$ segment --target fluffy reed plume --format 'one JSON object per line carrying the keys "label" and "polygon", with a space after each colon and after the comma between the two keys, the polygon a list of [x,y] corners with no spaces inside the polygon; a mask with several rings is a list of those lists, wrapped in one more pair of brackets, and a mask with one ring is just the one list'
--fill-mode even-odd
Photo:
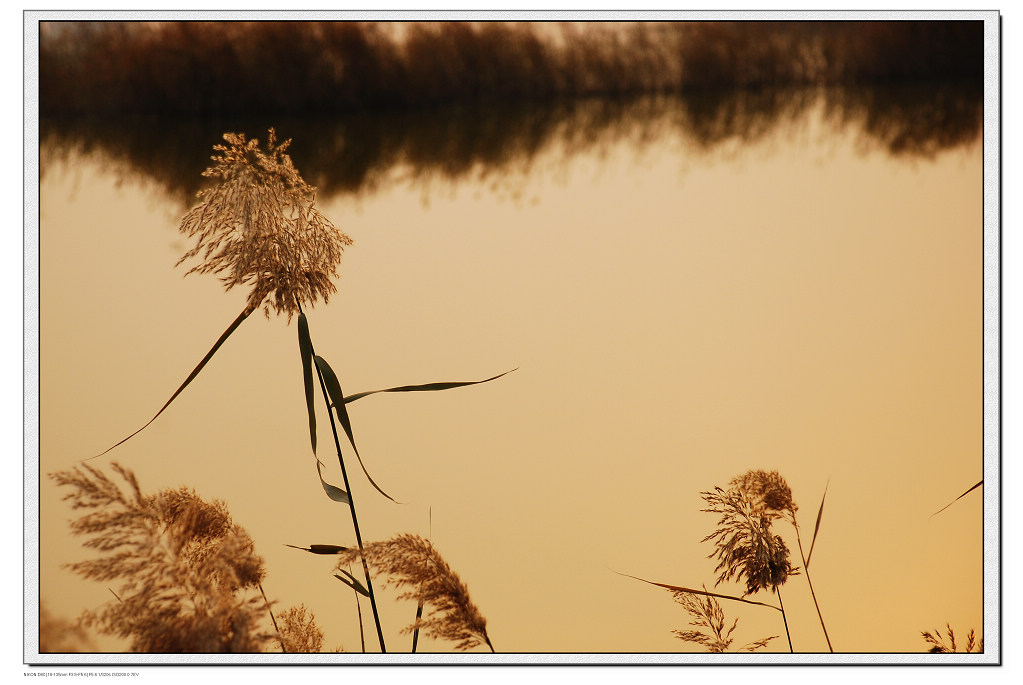
{"label": "fluffy reed plume", "polygon": [[39,653],[70,653],[93,652],[97,649],[82,624],[70,622],[52,615],[45,605],[40,605],[39,618]]}
{"label": "fluffy reed plume", "polygon": [[280,638],[287,653],[318,653],[322,650],[324,635],[316,623],[314,614],[310,611],[303,604],[297,607],[293,607],[279,614],[276,619],[278,624]]}
{"label": "fluffy reed plume", "polygon": [[793,521],[798,508],[793,499],[791,489],[781,475],[776,471],[751,470],[731,481],[730,487],[738,492],[758,511],[763,512],[770,516],[785,516]]}
{"label": "fluffy reed plume", "polygon": [[98,610],[86,612],[81,619],[82,625],[131,640],[131,651],[167,653],[200,652],[259,652],[268,645],[272,636],[259,629],[267,605],[257,590],[264,576],[263,560],[255,553],[252,540],[241,527],[234,525],[222,502],[207,503],[189,489],[165,490],[144,496],[133,473],[115,463],[112,468],[127,484],[127,493],[101,471],[87,465],[49,475],[58,485],[72,488],[64,498],[74,508],[88,511],[70,524],[73,534],[87,537],[84,547],[100,552],[99,558],[67,565],[72,571],[85,578],[105,582],[117,581],[114,600]]}
{"label": "fluffy reed plume", "polygon": [[200,203],[183,217],[179,230],[198,241],[177,263],[198,257],[203,261],[186,273],[218,273],[227,289],[240,285],[251,286],[247,311],[253,311],[262,304],[267,318],[271,308],[290,317],[299,312],[301,303],[313,304],[320,296],[326,303],[336,288],[333,283],[344,248],[353,242],[315,209],[315,189],[304,181],[285,152],[291,141],[287,140],[278,145],[275,130],[270,128],[266,150],[260,149],[258,139],[247,140],[241,133],[225,133],[224,140],[229,144],[213,146],[220,154],[212,157],[214,164],[203,172],[204,176],[220,179],[216,185],[199,193]]}
{"label": "fluffy reed plume", "polygon": [[[953,629],[950,626],[950,624],[946,624],[948,641],[947,643],[941,635],[940,630],[935,630],[933,634],[924,630],[921,634],[925,641],[932,646],[928,651],[930,653],[953,653],[957,652],[957,645]],[[967,636],[967,642],[964,652],[969,653],[975,651],[979,653],[984,652],[984,642],[982,637],[977,641],[975,630],[971,629]]]}
{"label": "fluffy reed plume", "polygon": [[709,507],[701,511],[719,514],[718,528],[702,541],[714,541],[716,549],[710,558],[718,557],[719,562],[714,571],[720,572],[716,584],[735,578],[746,582],[746,594],[753,594],[762,589],[774,590],[799,570],[789,562],[789,551],[783,539],[772,532],[772,521],[780,515],[795,510],[790,490],[777,473],[751,472],[742,477],[734,480],[727,491],[717,486],[713,492],[701,493]]}
{"label": "fluffy reed plume", "polygon": [[[435,549],[429,541],[415,535],[403,534],[386,541],[365,544],[362,554],[375,573],[386,577],[385,583],[399,589],[406,588],[399,598],[421,601],[426,609],[423,616],[402,631],[409,634],[418,629],[428,636],[457,642],[456,649],[467,650],[482,644],[494,650],[486,631],[486,621],[471,600],[466,586]],[[337,569],[341,568],[360,557],[359,549],[340,553]]]}
{"label": "fluffy reed plume", "polygon": [[[699,630],[693,631],[671,631],[681,640],[702,645],[711,653],[725,653],[734,641],[731,636],[737,626],[738,618],[733,621],[732,626],[725,630],[726,621],[723,610],[716,598],[683,591],[672,591],[675,601],[681,604],[693,618],[690,625],[709,629],[709,634]],[[770,636],[747,644],[737,650],[751,652],[766,647],[769,642],[779,636]]]}

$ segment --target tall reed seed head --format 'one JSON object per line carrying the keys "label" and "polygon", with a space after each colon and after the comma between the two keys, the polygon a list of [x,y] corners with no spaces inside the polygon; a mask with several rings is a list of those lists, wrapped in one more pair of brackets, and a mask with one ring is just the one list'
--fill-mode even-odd
{"label": "tall reed seed head", "polygon": [[494,649],[486,630],[486,620],[469,597],[468,588],[429,541],[415,535],[401,534],[389,540],[365,544],[362,550],[354,549],[341,552],[337,566],[338,570],[362,556],[378,576],[383,575],[385,584],[402,590],[398,598],[421,601],[428,612],[403,630],[408,633],[420,628],[427,636],[456,642],[456,649],[465,650],[481,645]]}
{"label": "tall reed seed head", "polygon": [[[705,646],[710,653],[725,653],[734,642],[732,636],[740,619],[736,618],[728,629],[723,609],[717,599],[711,596],[682,591],[672,591],[675,601],[682,605],[691,616],[690,625],[700,628],[708,628],[707,632],[700,630],[673,630],[672,633],[681,640]],[[778,636],[769,636],[747,644],[737,650],[751,652],[764,647]]]}
{"label": "tall reed seed head", "polygon": [[788,514],[793,517],[798,508],[793,498],[791,489],[783,477],[776,471],[751,470],[731,481],[730,487],[738,492],[756,509],[771,515],[779,515]]}
{"label": "tall reed seed head", "polygon": [[715,550],[709,558],[717,558],[719,563],[715,569],[719,574],[716,584],[733,579],[744,580],[747,586],[746,594],[753,594],[762,589],[773,591],[787,580],[788,576],[798,574],[798,569],[789,561],[789,550],[783,539],[772,531],[772,522],[782,516],[794,518],[797,507],[792,497],[791,489],[777,472],[751,471],[732,480],[728,491],[718,488],[701,494],[709,507],[702,511],[719,514],[718,528],[702,540],[715,542]]}
{"label": "tall reed seed head", "polygon": [[83,546],[99,552],[96,558],[67,565],[70,570],[83,578],[113,584],[117,599],[80,616],[80,625],[131,640],[132,652],[180,653],[185,652],[260,652],[270,644],[271,635],[260,625],[267,605],[256,592],[265,575],[263,559],[255,552],[254,543],[245,530],[233,522],[223,502],[206,502],[189,489],[165,489],[153,495],[144,495],[133,472],[115,463],[113,469],[127,484],[124,489],[100,470],[87,466],[49,475],[57,484],[71,489],[64,499],[70,502],[73,509],[87,512],[70,523],[73,535],[86,537]]}
{"label": "tall reed seed head", "polygon": [[315,208],[315,189],[304,181],[286,152],[291,139],[278,144],[275,130],[270,128],[266,149],[260,148],[258,139],[247,140],[243,133],[224,133],[227,145],[214,145],[213,164],[202,174],[219,180],[217,184],[198,193],[199,203],[183,217],[179,230],[197,242],[177,263],[198,257],[202,261],[186,273],[217,273],[228,290],[239,285],[251,287],[246,311],[262,306],[269,319],[271,306],[277,314],[286,313],[289,319],[300,310],[301,304],[314,304],[319,297],[326,303],[337,288],[333,283],[344,248],[352,244],[352,240],[336,228]]}

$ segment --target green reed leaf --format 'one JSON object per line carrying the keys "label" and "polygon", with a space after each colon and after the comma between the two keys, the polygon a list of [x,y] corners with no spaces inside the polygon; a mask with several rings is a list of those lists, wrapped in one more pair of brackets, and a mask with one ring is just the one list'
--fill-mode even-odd
{"label": "green reed leaf", "polygon": [[252,311],[248,306],[224,332],[205,356],[163,406],[146,424],[128,436],[99,454],[84,460],[86,461],[100,457],[122,444],[139,433],[156,420],[200,372],[216,352]]}
{"label": "green reed leaf", "polygon": [[316,426],[314,400],[314,392],[312,370],[312,345],[307,320],[303,312],[298,318],[298,337],[303,370],[303,377],[307,408],[312,449],[313,453],[316,454]]}
{"label": "green reed leaf", "polygon": [[334,573],[334,577],[341,581],[349,587],[361,594],[369,598],[369,593],[363,584],[350,573],[342,569],[337,569],[347,577],[343,577]]}
{"label": "green reed leaf", "polygon": [[357,393],[343,398],[343,404],[351,403],[367,396],[379,393],[404,392],[438,391],[484,383],[495,380],[516,370],[516,368],[489,378],[477,381],[459,382],[440,382],[417,385],[408,385]]}
{"label": "green reed leaf", "polygon": [[287,544],[284,545],[288,547],[305,551],[315,554],[324,555],[335,555],[344,552],[349,551],[350,548],[336,545],[318,544],[312,544],[308,547],[303,547]]}
{"label": "green reed leaf", "polygon": [[822,496],[822,500],[817,514],[814,532],[812,538],[808,555],[803,565],[808,569],[810,564],[810,560],[812,556],[813,551],[820,527],[823,509],[829,482],[826,485],[824,493]]}
{"label": "green reed leaf", "polygon": [[364,473],[369,481],[377,491],[392,501],[398,503],[390,495],[383,491],[370,475],[367,470],[355,443],[351,421],[345,406],[345,401],[338,378],[328,363],[321,357],[315,355],[315,362],[323,380],[330,398],[339,420],[354,450]]}
{"label": "green reed leaf", "polygon": [[350,498],[347,492],[342,489],[328,483],[322,478],[322,463],[317,459],[317,469],[321,484],[326,494],[331,500],[347,504],[350,504]]}
{"label": "green reed leaf", "polygon": [[983,485],[983,479],[967,490],[954,500],[938,511],[931,515],[932,517],[943,511],[949,507],[957,501],[976,489]]}

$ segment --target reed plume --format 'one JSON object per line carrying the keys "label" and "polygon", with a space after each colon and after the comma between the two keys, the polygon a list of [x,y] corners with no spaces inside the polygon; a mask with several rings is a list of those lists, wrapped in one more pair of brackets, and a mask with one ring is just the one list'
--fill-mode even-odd
{"label": "reed plume", "polygon": [[353,242],[315,208],[315,189],[304,181],[286,152],[291,139],[278,144],[275,129],[269,128],[266,150],[260,149],[258,139],[247,140],[242,133],[224,133],[226,145],[214,145],[213,164],[202,174],[219,180],[217,184],[199,193],[199,204],[183,216],[179,230],[197,242],[180,260],[178,264],[197,257],[202,261],[186,273],[218,273],[227,290],[240,285],[251,287],[246,311],[253,311],[262,304],[268,319],[271,306],[278,314],[286,313],[289,319],[300,311],[301,303],[312,304],[320,297],[326,303],[337,288],[333,283],[344,248]]}
{"label": "reed plume", "polygon": [[75,510],[83,509],[88,512],[71,522],[72,534],[87,537],[83,545],[100,553],[100,558],[69,564],[68,569],[87,579],[117,583],[114,600],[97,610],[84,612],[81,625],[131,640],[131,651],[166,653],[219,652],[259,652],[268,646],[273,636],[260,628],[266,604],[257,590],[265,574],[262,558],[255,553],[252,539],[241,527],[234,524],[222,502],[206,502],[187,488],[163,490],[154,495],[144,495],[133,472],[115,463],[112,469],[127,483],[126,491],[101,471],[87,465],[49,475],[58,485],[72,488],[65,498]]}
{"label": "reed plume", "polygon": [[[751,499],[755,491],[735,486],[727,490],[716,486],[713,492],[700,493],[709,506],[701,511],[719,514],[718,528],[701,541],[714,541],[715,549],[710,558],[718,557],[719,562],[715,571],[720,573],[714,585],[734,579],[745,581],[747,596],[766,588],[773,592],[791,576],[799,573],[789,560],[789,551],[783,539],[772,531],[772,521],[776,513],[763,505],[763,499]],[[772,494],[772,498],[780,495]]]}
{"label": "reed plume", "polygon": [[730,487],[740,493],[751,505],[756,511],[765,513],[771,517],[785,516],[793,520],[798,507],[793,499],[791,488],[780,474],[776,471],[751,470],[731,481]]}
{"label": "reed plume", "polygon": [[96,648],[90,636],[80,623],[68,621],[51,614],[45,605],[40,604],[39,613],[39,653],[71,653],[94,652]]}
{"label": "reed plume", "polygon": [[[946,624],[948,643],[942,636],[940,630],[935,630],[933,634],[925,630],[921,634],[926,643],[931,645],[928,653],[953,653],[957,652],[957,645],[954,632],[950,624]],[[967,643],[964,650],[967,654],[975,651],[979,653],[984,652],[984,642],[982,636],[978,641],[976,637],[975,630],[971,629],[967,636]]]}
{"label": "reed plume", "polygon": [[[702,645],[711,653],[725,653],[734,641],[732,634],[736,628],[739,618],[735,619],[729,629],[725,629],[726,621],[722,607],[715,597],[677,590],[672,590],[675,601],[682,605],[693,619],[689,624],[699,628],[708,628],[708,633],[701,630],[671,631],[681,640]],[[737,651],[752,652],[767,646],[769,642],[779,636],[764,637],[741,647]]]}
{"label": "reed plume", "polygon": [[315,616],[303,603],[297,607],[293,607],[281,613],[277,617],[280,639],[285,653],[317,653],[322,651],[324,635],[316,623]]}
{"label": "reed plume", "polygon": [[[401,534],[387,541],[366,543],[360,553],[376,574],[385,576],[385,584],[404,590],[398,597],[422,602],[427,611],[401,632],[412,633],[417,629],[432,637],[456,642],[456,649],[467,650],[483,644],[495,651],[486,631],[486,620],[471,600],[466,586],[428,540],[409,534]],[[359,558],[360,550],[348,550],[340,554],[338,569]]]}

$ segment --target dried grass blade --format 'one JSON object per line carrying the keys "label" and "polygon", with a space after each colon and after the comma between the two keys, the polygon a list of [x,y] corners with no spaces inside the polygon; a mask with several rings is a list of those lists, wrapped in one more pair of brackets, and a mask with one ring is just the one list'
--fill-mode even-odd
{"label": "dried grass blade", "polygon": [[983,479],[976,484],[967,490],[954,500],[938,511],[931,515],[932,517],[943,511],[960,499],[964,497],[975,489],[983,485]]}
{"label": "dried grass blade", "polygon": [[437,391],[450,389],[489,382],[495,380],[516,370],[516,368],[489,378],[477,381],[459,382],[440,382],[417,385],[408,385],[358,393],[343,398],[343,404],[351,403],[367,396],[379,393],[404,392]]}
{"label": "dried grass blade", "polygon": [[642,582],[667,589],[672,591],[683,592],[705,596],[732,600],[771,608],[781,611],[781,609],[773,605],[759,602],[738,597],[678,586],[651,581],[627,574],[614,572],[620,575],[638,580]]}
{"label": "dried grass blade", "polygon": [[809,552],[805,561],[804,565],[808,570],[815,543],[820,527],[823,508],[829,483],[829,480],[826,484],[825,489],[816,519],[814,533],[811,542]]}
{"label": "dried grass blade", "polygon": [[200,372],[216,352],[252,311],[248,306],[224,332],[205,356],[163,406],[146,424],[128,436],[101,453],[82,461],[87,461],[102,456],[141,432],[158,418],[185,388]]}
{"label": "dried grass blade", "polygon": [[312,370],[312,345],[307,320],[304,313],[300,313],[298,319],[298,334],[300,351],[303,370],[303,380],[307,406],[312,452],[316,454],[316,426],[314,402],[314,392]]}
{"label": "dried grass blade", "polygon": [[345,407],[345,401],[339,381],[329,364],[321,356],[315,356],[315,362],[320,372],[334,408],[337,413],[338,418],[351,444],[364,473],[375,489],[393,502],[397,502],[394,498],[382,490],[370,475],[367,470],[356,446],[350,418]]}

